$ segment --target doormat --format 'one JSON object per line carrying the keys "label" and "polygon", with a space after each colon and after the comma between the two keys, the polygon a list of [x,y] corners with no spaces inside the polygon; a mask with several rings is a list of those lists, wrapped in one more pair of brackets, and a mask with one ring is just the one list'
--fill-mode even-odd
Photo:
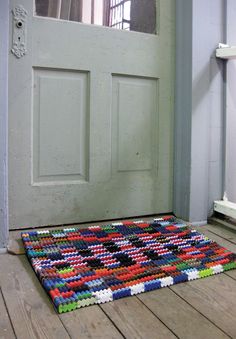
{"label": "doormat", "polygon": [[186,224],[172,216],[165,216],[148,222],[140,221],[127,221],[101,226],[92,226],[84,229],[71,227],[60,230],[50,230],[23,232],[22,237],[28,258],[41,283],[51,298],[55,307],[59,313],[71,311],[81,307],[107,302],[121,298],[187,281],[205,277],[225,271],[236,268],[236,255],[216,243],[197,231],[192,229]]}

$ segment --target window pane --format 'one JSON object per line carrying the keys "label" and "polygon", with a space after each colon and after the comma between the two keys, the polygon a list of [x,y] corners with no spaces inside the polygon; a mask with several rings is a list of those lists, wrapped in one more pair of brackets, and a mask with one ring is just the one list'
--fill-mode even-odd
{"label": "window pane", "polygon": [[39,16],[53,17],[61,19],[80,22],[90,24],[102,25],[119,29],[129,30],[154,34],[156,33],[156,0],[35,0],[36,15]]}

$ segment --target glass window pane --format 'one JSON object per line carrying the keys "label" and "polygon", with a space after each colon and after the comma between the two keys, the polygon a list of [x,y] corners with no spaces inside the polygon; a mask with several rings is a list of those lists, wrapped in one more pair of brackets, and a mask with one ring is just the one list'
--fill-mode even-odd
{"label": "glass window pane", "polygon": [[129,30],[147,33],[156,34],[156,16],[157,18],[156,0],[35,0],[36,16],[53,17],[60,19],[80,22],[90,24],[102,25],[119,29]]}

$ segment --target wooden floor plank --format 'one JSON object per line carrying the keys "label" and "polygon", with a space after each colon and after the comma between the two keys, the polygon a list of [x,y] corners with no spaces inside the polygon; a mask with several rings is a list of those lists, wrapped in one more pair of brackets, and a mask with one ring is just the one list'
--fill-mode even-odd
{"label": "wooden floor plank", "polygon": [[25,256],[1,255],[0,257],[0,266],[4,268],[0,277],[0,283],[2,291],[17,338],[21,339],[44,338],[69,338],[68,334],[55,311],[48,297],[44,291],[28,262]]}
{"label": "wooden floor plank", "polygon": [[1,287],[0,289],[0,339],[10,339],[15,338],[15,335],[9,318],[2,294]]}
{"label": "wooden floor plank", "polygon": [[71,338],[78,339],[78,330],[79,332],[79,338],[82,339],[90,338],[103,339],[119,339],[123,338],[123,337],[112,323],[104,313],[99,307],[98,305],[94,305],[89,307],[81,308],[72,312],[68,313],[61,314],[60,317]]}
{"label": "wooden floor plank", "polygon": [[111,319],[120,330],[124,337],[128,339],[140,339],[155,338],[162,339],[177,338],[159,319],[155,317],[151,311],[146,308],[135,296],[121,299],[101,305],[101,307],[104,311]]}
{"label": "wooden floor plank", "polygon": [[232,230],[228,229],[224,227],[215,225],[207,224],[207,225],[203,227],[205,228],[212,233],[217,235],[235,244],[236,244],[236,232]]}
{"label": "wooden floor plank", "polygon": [[224,274],[220,274],[214,276],[172,286],[171,289],[209,319],[231,337],[236,338],[236,285],[235,281],[226,275]]}
{"label": "wooden floor plank", "polygon": [[215,241],[220,245],[226,248],[231,251],[231,252],[236,253],[236,245],[232,243],[227,240],[222,238],[222,237],[215,234],[206,229],[204,226],[200,226],[198,227],[192,227],[195,229],[204,234],[209,238]]}
{"label": "wooden floor plank", "polygon": [[144,293],[137,296],[149,309],[181,339],[212,339],[219,338],[217,339],[230,338],[225,334],[206,318],[197,311],[180,297],[174,293],[171,289],[167,288],[162,288],[162,289],[150,292]]}

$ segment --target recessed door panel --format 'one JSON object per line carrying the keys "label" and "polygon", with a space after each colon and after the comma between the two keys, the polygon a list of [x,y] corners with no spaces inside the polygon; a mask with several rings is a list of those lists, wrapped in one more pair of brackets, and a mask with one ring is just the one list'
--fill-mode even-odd
{"label": "recessed door panel", "polygon": [[89,97],[88,78],[88,74],[81,72],[69,72],[61,70],[56,70],[34,69],[33,121],[33,183],[48,182],[51,184],[56,181],[79,180],[84,181],[88,179],[88,169],[89,149],[88,145],[89,139],[88,123],[89,119],[89,110],[88,101]]}
{"label": "recessed door panel", "polygon": [[112,76],[113,93],[112,97],[113,103],[112,107],[113,123],[113,146],[112,150],[114,170],[121,171],[150,171],[154,165],[153,160],[153,149],[158,148],[154,134],[157,127],[156,121],[158,120],[157,100],[158,102],[157,80],[137,77]]}

